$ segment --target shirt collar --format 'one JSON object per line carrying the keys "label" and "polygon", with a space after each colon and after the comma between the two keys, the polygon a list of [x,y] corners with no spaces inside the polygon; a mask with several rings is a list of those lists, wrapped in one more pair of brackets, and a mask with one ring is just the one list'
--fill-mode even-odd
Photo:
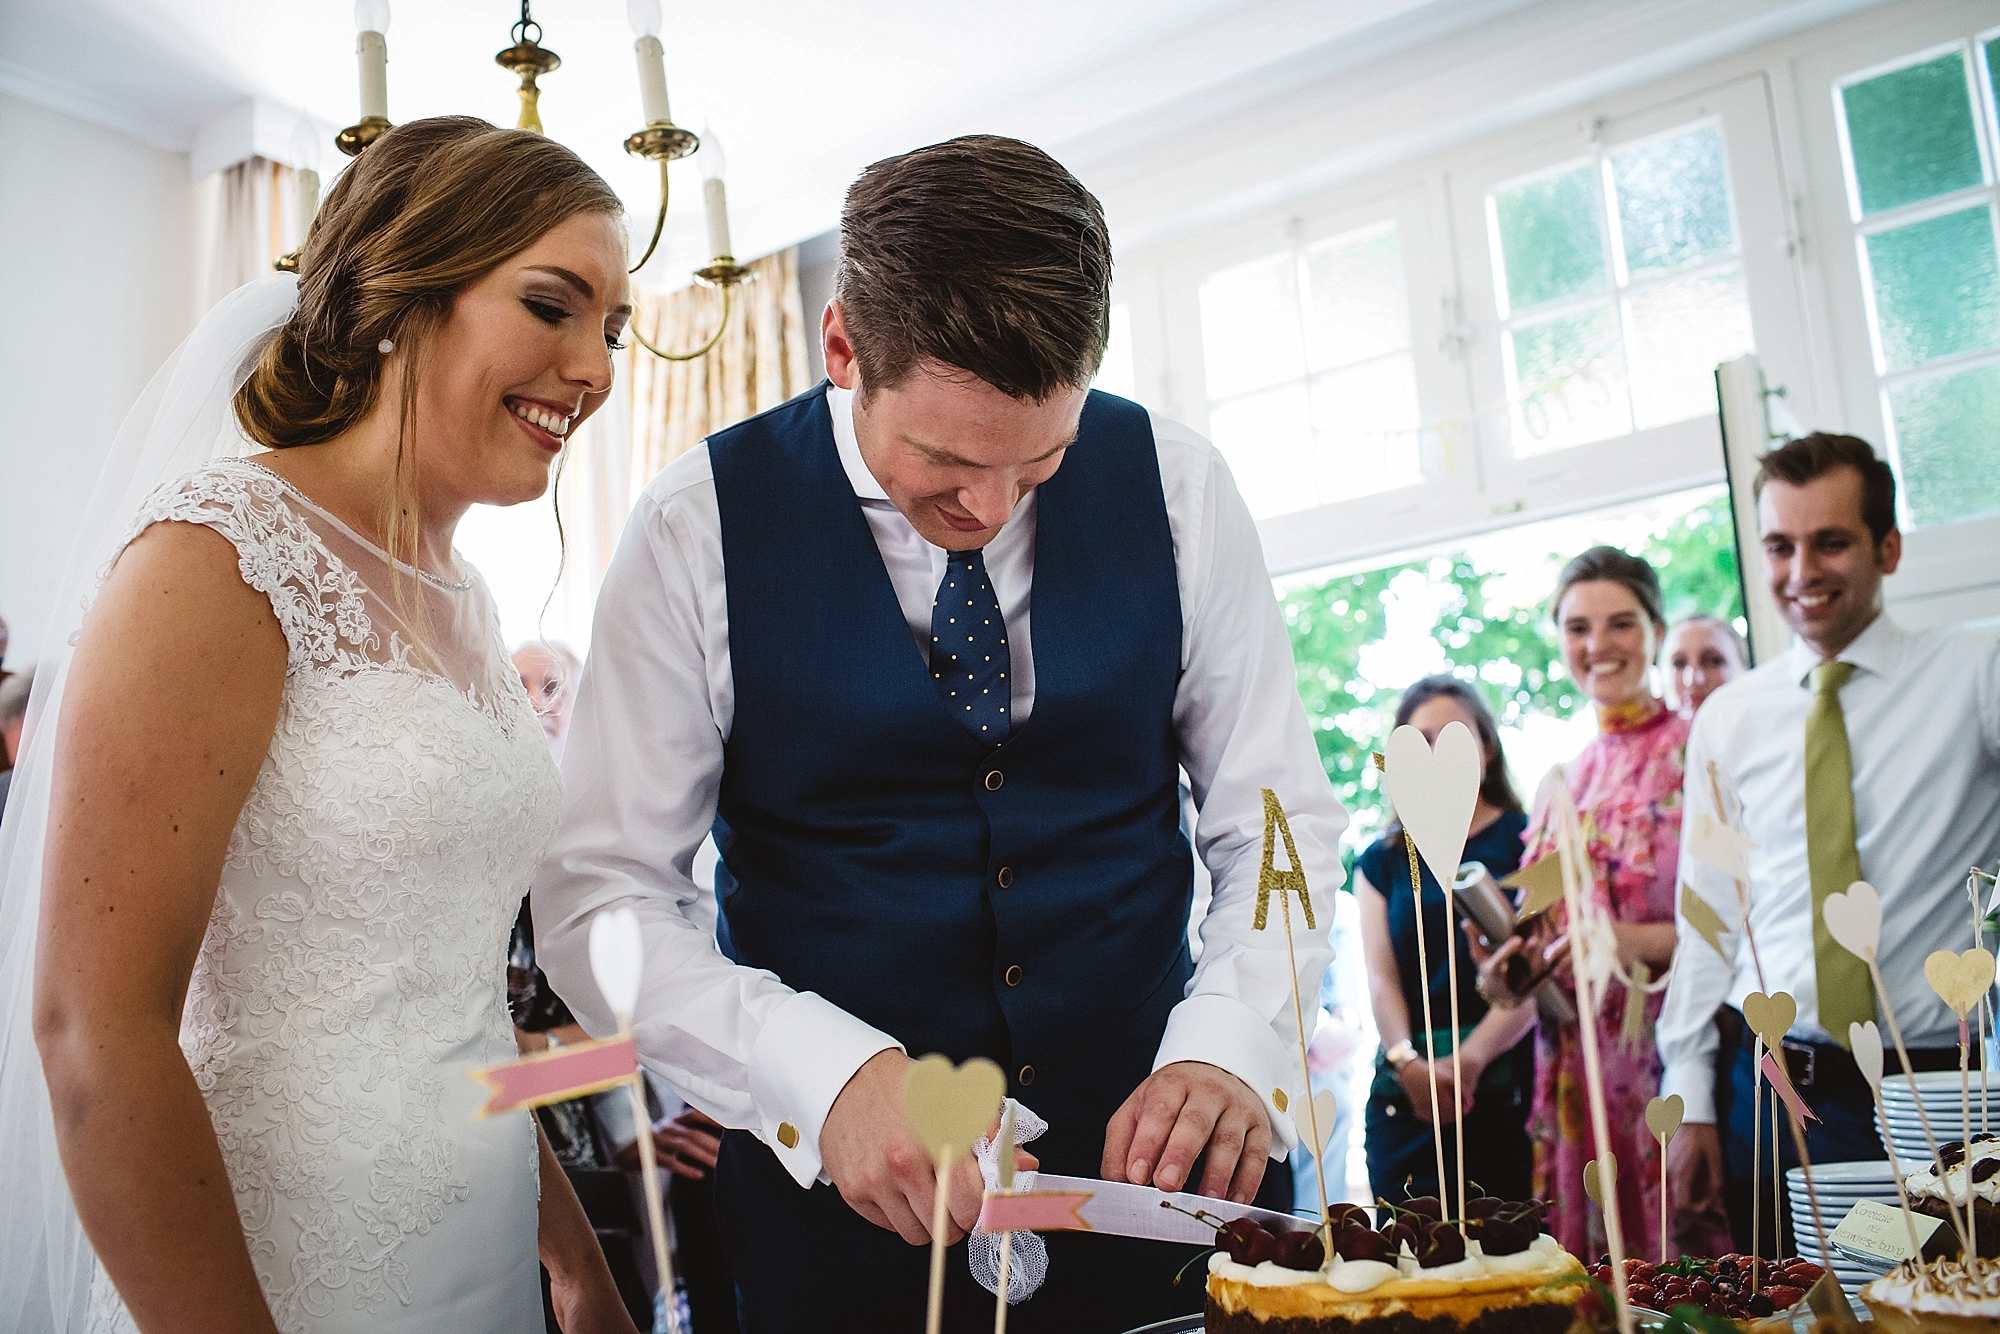
{"label": "shirt collar", "polygon": [[[1855,640],[1835,656],[1835,660],[1849,663],[1858,669],[1886,679],[1893,677],[1900,662],[1905,635],[1885,611],[1879,613]],[[1822,660],[1816,651],[1801,639],[1795,641],[1792,660],[1793,676],[1803,686],[1810,686],[1810,673]]]}
{"label": "shirt collar", "polygon": [[886,493],[867,466],[861,454],[853,423],[852,409],[853,391],[829,385],[826,397],[839,457],[855,495],[862,500],[888,502]]}

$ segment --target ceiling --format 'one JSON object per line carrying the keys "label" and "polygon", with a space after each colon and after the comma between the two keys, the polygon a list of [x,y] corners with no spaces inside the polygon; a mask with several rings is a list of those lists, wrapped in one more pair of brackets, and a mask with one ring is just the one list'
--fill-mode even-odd
{"label": "ceiling", "polygon": [[[695,6],[669,2],[662,34],[676,121],[725,140],[736,251],[748,257],[792,243],[832,225],[844,187],[868,161],[972,129],[1017,134],[1057,151],[1175,104],[1198,103],[1205,88],[1241,87],[1300,51],[1392,30],[1416,17],[1474,20],[1523,0],[1012,0],[975,4],[959,0],[755,0]],[[355,39],[349,0],[0,0],[8,42],[0,85],[172,149],[186,150],[205,125],[256,96],[336,126],[356,119]],[[541,81],[544,127],[603,173],[632,206],[635,230],[645,230],[657,203],[657,168],[622,153],[622,139],[642,124],[630,33],[621,0],[539,0],[533,14],[564,65]],[[509,0],[395,0],[389,38],[390,114],[397,122],[440,113],[472,113],[510,124],[518,112],[512,77],[492,63],[519,11]],[[693,164],[675,167],[676,206],[664,257],[646,275],[665,285],[705,259]],[[329,146],[323,173],[341,162]]]}

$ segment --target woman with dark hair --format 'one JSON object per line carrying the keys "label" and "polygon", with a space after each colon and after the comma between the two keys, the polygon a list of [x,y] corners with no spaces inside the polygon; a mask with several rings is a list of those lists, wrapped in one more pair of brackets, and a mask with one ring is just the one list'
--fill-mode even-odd
{"label": "woman with dark hair", "polygon": [[[1661,1065],[1652,1035],[1661,1003],[1657,992],[1644,999],[1644,1032],[1635,1042],[1622,1038],[1628,978],[1663,978],[1673,959],[1684,752],[1690,724],[1652,691],[1651,672],[1666,626],[1658,577],[1649,562],[1601,545],[1576,556],[1563,569],[1552,602],[1566,669],[1595,704],[1599,732],[1561,772],[1580,817],[1593,874],[1590,891],[1611,920],[1619,962],[1598,1013],[1562,1023],[1545,1016],[1538,1029],[1534,1104],[1528,1126],[1535,1148],[1534,1192],[1555,1205],[1548,1222],[1558,1240],[1575,1255],[1596,1256],[1606,1249],[1602,1214],[1588,1202],[1581,1177],[1586,1163],[1599,1156],[1590,1122],[1579,1023],[1595,1022],[1626,1253],[1651,1256],[1659,1252],[1659,1147],[1644,1125],[1645,1107],[1658,1092]],[[1479,988],[1499,1005],[1515,1004],[1496,965],[1521,947],[1505,945],[1483,963]],[[1529,862],[1554,850],[1545,798],[1540,798],[1525,842]],[[1531,946],[1564,927],[1559,907]],[[1558,984],[1573,987],[1565,966]]]}
{"label": "woman with dark hair", "polygon": [[[1476,967],[1465,939],[1453,929],[1443,887],[1421,866],[1423,933],[1430,975],[1419,967],[1417,912],[1400,820],[1358,858],[1354,875],[1373,1010],[1382,1048],[1366,1111],[1366,1150],[1372,1191],[1378,1198],[1394,1201],[1456,1191],[1454,1154],[1446,1153],[1446,1183],[1437,1178],[1429,1083],[1437,1078],[1440,1116],[1446,1125],[1463,1116],[1468,1174],[1484,1192],[1517,1199],[1528,1193],[1531,1153],[1523,1128],[1533,1071],[1531,1049],[1524,1039],[1533,1026],[1532,1011],[1491,1008],[1476,990]],[[1512,873],[1520,863],[1525,817],[1509,778],[1494,719],[1474,688],[1450,675],[1424,677],[1405,691],[1395,716],[1396,726],[1414,725],[1431,741],[1451,722],[1463,723],[1480,741],[1485,770],[1469,829],[1463,860],[1483,864],[1496,879]],[[1450,971],[1446,948],[1458,949],[1459,1030],[1451,1030]],[[1425,991],[1438,1059],[1434,1067],[1426,1058]],[[1461,1040],[1459,1065],[1464,1087],[1455,1086],[1449,1053]]]}

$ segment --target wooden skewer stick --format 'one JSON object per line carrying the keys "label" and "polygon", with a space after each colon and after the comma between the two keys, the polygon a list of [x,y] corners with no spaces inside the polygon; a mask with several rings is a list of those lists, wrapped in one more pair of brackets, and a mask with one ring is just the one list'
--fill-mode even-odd
{"label": "wooden skewer stick", "polygon": [[[1306,1104],[1307,1122],[1313,1137],[1313,1158],[1319,1186],[1321,1205],[1319,1216],[1322,1226],[1326,1225],[1329,1202],[1324,1167],[1325,1143],[1317,1123],[1317,1112],[1312,1094],[1310,1065],[1289,908],[1290,896],[1288,892],[1281,895],[1282,914],[1285,930],[1295,1016],[1300,1043],[1304,1099]],[[1326,1238],[1327,1250],[1331,1250],[1331,1233]],[[1293,852],[1294,865],[1297,870],[1296,856]],[[1289,834],[1285,841],[1290,850]]]}
{"label": "wooden skewer stick", "polygon": [[1009,1304],[1008,1288],[1011,1251],[1011,1232],[1002,1232],[1000,1239],[1000,1251],[998,1265],[998,1289],[994,1328],[995,1334],[1005,1334]]}
{"label": "wooden skewer stick", "polygon": [[1657,1136],[1660,1152],[1661,1175],[1660,1192],[1660,1264],[1664,1266],[1668,1261],[1667,1197],[1668,1187],[1667,1162],[1667,1138],[1664,1134]]}
{"label": "wooden skewer stick", "polygon": [[[1890,1002],[1886,985],[1873,949],[1862,956],[1867,964],[1879,998],[1881,1014],[1887,1023],[1905,1075],[1911,1089],[1920,1124],[1931,1153],[1942,1170],[1943,1164],[1938,1142],[1929,1123],[1922,1096],[1915,1080],[1913,1067]],[[1947,1188],[1944,1192],[1946,1213],[1960,1242],[1963,1255],[1971,1256],[1968,1231],[1954,1208]],[[1968,1167],[1968,1188],[1966,1206],[1970,1212],[1972,1200]]]}
{"label": "wooden skewer stick", "polygon": [[[658,1180],[655,1149],[652,1136],[652,1122],[641,1083],[635,1081],[626,1085],[630,1097],[642,1170],[642,1184],[647,1206],[648,1220],[658,1279],[670,1330],[678,1330],[678,1300],[666,1229],[664,1204]],[[626,1027],[620,1037],[630,1036],[630,1030]]]}
{"label": "wooden skewer stick", "polygon": [[[1758,1036],[1753,1046],[1753,1158],[1751,1176],[1752,1198],[1752,1242],[1751,1292],[1755,1296],[1759,1289],[1759,1267],[1755,1262],[1761,1256],[1761,1151],[1763,1119],[1761,1062],[1763,1050],[1762,1039]],[[1774,1157],[1772,1199],[1774,1211],[1778,1208],[1779,1197],[1776,1161],[1778,1154],[1774,1122],[1773,1137]],[[1774,1227],[1774,1234],[1781,1234],[1781,1223]],[[1774,1253],[1780,1248],[1774,1244]]]}
{"label": "wooden skewer stick", "polygon": [[1420,974],[1423,981],[1421,992],[1426,1044],[1426,1056],[1432,1128],[1441,1203],[1446,1186],[1445,1160],[1442,1136],[1440,1132],[1440,1107],[1437,1088],[1435,1043],[1421,893],[1421,876],[1417,850],[1413,839],[1406,827],[1404,834],[1412,883]]}
{"label": "wooden skewer stick", "polygon": [[[1463,1113],[1465,1094],[1462,1078],[1461,1051],[1462,1039],[1456,961],[1459,934],[1454,919],[1455,893],[1448,885],[1443,894],[1447,926],[1446,942],[1452,1035],[1452,1067],[1455,1108],[1453,1125],[1457,1168],[1457,1214],[1462,1240],[1465,1240],[1466,1214],[1466,1175]],[[1444,1203],[1441,1184],[1440,1205]]]}
{"label": "wooden skewer stick", "polygon": [[[926,1334],[941,1334],[945,1252],[944,1233],[946,1228],[951,1157],[948,1150],[939,1152],[936,1162],[936,1185],[931,1233],[932,1237],[926,1323]],[[1004,1287],[1001,1296],[1001,1306],[1006,1306]]]}

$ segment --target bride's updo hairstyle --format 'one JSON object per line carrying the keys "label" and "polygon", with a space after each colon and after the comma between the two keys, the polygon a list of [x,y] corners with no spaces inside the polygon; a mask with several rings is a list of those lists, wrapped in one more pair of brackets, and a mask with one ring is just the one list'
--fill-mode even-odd
{"label": "bride's updo hairstyle", "polygon": [[235,413],[249,438],[276,449],[321,443],[349,429],[371,410],[381,389],[384,339],[406,353],[401,390],[407,433],[427,337],[447,319],[456,293],[575,214],[594,211],[621,217],[625,206],[604,180],[564,145],[532,132],[497,128],[478,118],[457,116],[418,120],[392,129],[367,148],[335,183],[311,227],[300,257],[298,307],[236,395]]}

